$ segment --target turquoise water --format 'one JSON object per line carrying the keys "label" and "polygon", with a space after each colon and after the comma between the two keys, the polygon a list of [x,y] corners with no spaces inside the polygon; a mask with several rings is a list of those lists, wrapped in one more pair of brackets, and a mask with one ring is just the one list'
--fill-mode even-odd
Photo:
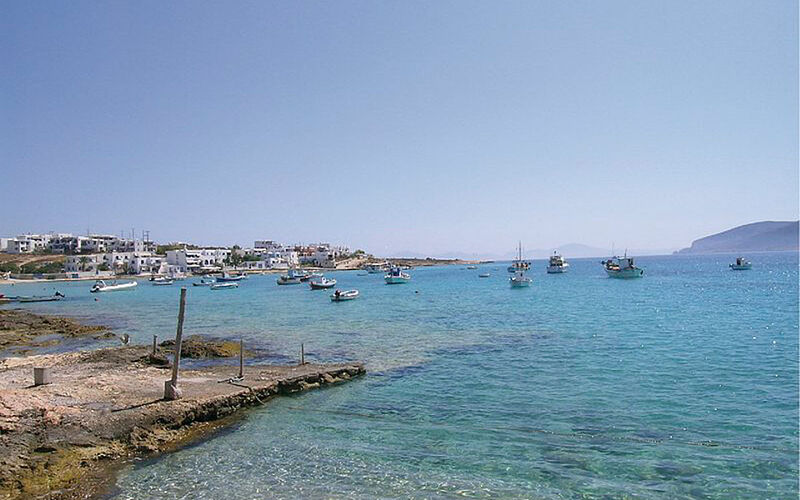
{"label": "turquoise water", "polygon": [[[378,497],[431,498],[470,497],[587,498],[798,498],[798,264],[797,253],[749,254],[755,269],[736,273],[727,269],[734,256],[680,256],[639,258],[646,278],[629,281],[606,279],[597,259],[573,260],[568,275],[545,275],[543,261],[534,262],[533,287],[511,290],[504,264],[486,264],[473,271],[456,266],[414,269],[410,284],[386,286],[379,275],[360,276],[353,272],[333,273],[342,288],[359,288],[363,297],[348,303],[330,303],[326,291],[311,291],[305,286],[276,286],[274,276],[251,277],[238,290],[218,291],[189,286],[186,332],[241,338],[259,351],[259,360],[294,362],[303,341],[308,358],[317,361],[366,360],[370,375],[348,384],[270,402],[213,439],[159,459],[139,462],[122,471],[114,494],[120,498],[321,497],[373,498]],[[50,284],[67,293],[68,301],[28,307],[112,325],[141,343],[174,336],[178,288],[154,287],[143,281],[136,291],[90,296],[87,284]],[[44,293],[46,285],[0,287],[5,294]],[[488,271],[493,275],[481,280],[477,274]]]}

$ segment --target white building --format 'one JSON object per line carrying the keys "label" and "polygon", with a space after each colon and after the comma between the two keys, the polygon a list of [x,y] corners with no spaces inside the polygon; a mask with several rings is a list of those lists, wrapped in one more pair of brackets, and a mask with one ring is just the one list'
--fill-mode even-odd
{"label": "white building", "polygon": [[176,267],[182,272],[194,272],[203,269],[222,268],[225,262],[230,256],[231,250],[223,248],[203,248],[197,249],[167,250],[167,263]]}

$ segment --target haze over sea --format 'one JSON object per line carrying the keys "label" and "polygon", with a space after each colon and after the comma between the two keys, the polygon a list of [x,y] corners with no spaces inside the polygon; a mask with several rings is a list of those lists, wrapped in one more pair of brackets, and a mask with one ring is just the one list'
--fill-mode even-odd
{"label": "haze over sea", "polygon": [[[510,289],[503,263],[486,264],[473,271],[457,266],[414,269],[408,285],[386,286],[379,275],[333,272],[342,288],[359,288],[363,296],[354,302],[331,304],[325,291],[310,291],[307,286],[277,287],[274,275],[249,277],[238,290],[218,291],[189,286],[186,333],[240,338],[260,353],[256,360],[296,362],[301,341],[312,361],[365,360],[370,374],[349,384],[275,400],[246,414],[230,431],[162,458],[140,462],[124,468],[111,495],[121,498],[301,497],[477,497],[798,498],[798,257],[796,253],[751,254],[754,270],[734,273],[727,268],[731,255],[642,257],[638,263],[647,270],[644,279],[629,281],[607,279],[596,259],[572,260],[568,275],[545,275],[543,261],[535,261],[531,289]],[[57,288],[67,293],[67,301],[27,306],[36,311],[66,314],[109,325],[140,343],[174,336],[178,287],[154,287],[143,281],[137,290],[94,297],[88,293],[89,283],[0,286],[0,293],[38,294]]]}

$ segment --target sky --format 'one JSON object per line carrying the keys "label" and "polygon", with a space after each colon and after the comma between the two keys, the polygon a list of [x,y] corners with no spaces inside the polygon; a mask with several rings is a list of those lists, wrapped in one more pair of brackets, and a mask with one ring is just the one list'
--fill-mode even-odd
{"label": "sky", "polygon": [[512,253],[520,239],[528,249],[580,243],[598,247],[672,249],[688,246],[694,239],[747,222],[798,219],[798,5],[794,0],[641,2],[463,1],[296,2],[4,1],[0,29],[0,236],[34,232],[112,233],[149,230],[153,240],[248,246],[257,238],[289,243],[327,241],[382,254]]}

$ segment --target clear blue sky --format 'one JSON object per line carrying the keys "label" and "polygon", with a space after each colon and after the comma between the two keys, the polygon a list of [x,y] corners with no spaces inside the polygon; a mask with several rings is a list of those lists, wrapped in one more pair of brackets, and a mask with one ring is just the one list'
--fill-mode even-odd
{"label": "clear blue sky", "polygon": [[521,239],[531,249],[575,242],[604,247],[655,248],[681,247],[706,234],[751,221],[798,218],[798,14],[796,1],[693,1],[316,2],[4,2],[0,22],[0,234],[11,235],[24,231],[118,232],[126,228],[149,229],[154,239],[249,245],[258,237],[299,243],[320,240],[349,244],[379,253],[507,252]]}

